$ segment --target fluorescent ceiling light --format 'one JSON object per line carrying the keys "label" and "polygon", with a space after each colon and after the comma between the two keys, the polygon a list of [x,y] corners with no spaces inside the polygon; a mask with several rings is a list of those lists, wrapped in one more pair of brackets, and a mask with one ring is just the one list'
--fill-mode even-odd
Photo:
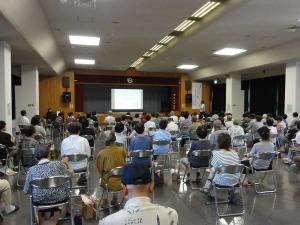
{"label": "fluorescent ceiling light", "polygon": [[240,54],[247,51],[246,49],[230,48],[224,48],[222,49],[217,51],[212,54],[218,55],[231,56],[232,56]]}
{"label": "fluorescent ceiling light", "polygon": [[91,59],[74,59],[75,64],[88,65],[94,65],[95,64],[95,60]]}
{"label": "fluorescent ceiling light", "polygon": [[141,63],[142,63],[144,59],[145,58],[141,57],[140,58],[130,65],[130,67],[135,67]]}
{"label": "fluorescent ceiling light", "polygon": [[149,57],[155,53],[152,51],[147,51],[146,54],[145,52],[143,56],[148,57]]}
{"label": "fluorescent ceiling light", "polygon": [[194,13],[191,17],[201,18],[203,17],[215,8],[221,4],[220,2],[219,2],[210,1],[208,2]]}
{"label": "fluorescent ceiling light", "polygon": [[177,69],[191,70],[200,67],[197,65],[187,64],[183,64],[177,67]]}
{"label": "fluorescent ceiling light", "polygon": [[162,49],[163,45],[157,44],[153,46],[150,50],[151,51],[158,51],[161,47]]}
{"label": "fluorescent ceiling light", "polygon": [[184,20],[180,25],[175,28],[175,31],[183,32],[184,31],[188,28],[193,24],[196,22],[193,20]]}
{"label": "fluorescent ceiling light", "polygon": [[81,36],[73,35],[69,35],[69,40],[71,44],[75,45],[79,45],[94,46],[99,46],[100,42],[100,37]]}
{"label": "fluorescent ceiling light", "polygon": [[166,44],[170,42],[174,37],[175,36],[167,36],[165,37],[158,42],[161,44]]}

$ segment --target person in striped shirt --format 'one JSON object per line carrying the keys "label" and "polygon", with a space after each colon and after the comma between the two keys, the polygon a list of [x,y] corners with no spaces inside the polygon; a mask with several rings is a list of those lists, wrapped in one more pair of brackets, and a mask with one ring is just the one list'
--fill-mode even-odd
{"label": "person in striped shirt", "polygon": [[207,181],[202,191],[206,193],[208,193],[209,190],[211,186],[213,180],[216,185],[225,186],[231,186],[239,182],[238,179],[239,179],[239,175],[238,174],[216,173],[217,166],[218,167],[228,165],[235,165],[239,164],[239,159],[238,155],[235,151],[231,149],[231,138],[229,134],[227,133],[220,133],[218,136],[218,145],[220,149],[219,151],[214,150],[212,159],[211,164],[212,167]]}

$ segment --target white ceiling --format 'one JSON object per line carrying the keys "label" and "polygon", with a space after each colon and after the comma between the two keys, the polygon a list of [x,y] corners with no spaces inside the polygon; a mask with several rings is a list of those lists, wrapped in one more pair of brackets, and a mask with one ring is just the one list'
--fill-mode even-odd
{"label": "white ceiling", "polygon": [[[61,4],[59,0],[39,0],[64,58],[68,68],[80,68],[125,70],[139,57],[163,37],[169,33],[181,22],[208,1],[206,0],[97,0],[96,9],[77,8],[72,4],[73,0],[68,0],[68,4]],[[254,52],[298,39],[300,39],[300,31],[292,32],[287,32],[286,28],[299,24],[300,12],[300,0],[230,0],[243,2],[238,6],[228,11],[204,28],[183,39],[160,55],[146,62],[139,70],[148,71],[155,71],[178,72],[176,66],[183,63],[192,63],[199,64],[200,68],[210,65],[213,65],[232,58],[224,57],[217,57],[212,55],[212,51],[225,47],[241,47],[249,50],[246,54]],[[43,61],[1,16],[0,19],[0,40],[8,40],[12,45],[13,64],[37,64],[46,72],[47,66]],[[68,40],[68,34],[93,35],[100,35],[101,39],[100,47],[71,47]],[[73,60],[76,57],[96,58],[96,66],[79,67],[74,65]]]}

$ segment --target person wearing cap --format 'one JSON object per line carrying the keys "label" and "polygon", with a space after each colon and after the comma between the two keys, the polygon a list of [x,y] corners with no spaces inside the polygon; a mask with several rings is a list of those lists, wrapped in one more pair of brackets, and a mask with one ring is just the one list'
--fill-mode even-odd
{"label": "person wearing cap", "polygon": [[[69,189],[68,185],[62,186],[62,187],[43,189],[34,188],[31,190],[30,184],[32,180],[43,178],[48,178],[54,176],[70,176],[67,165],[66,167],[67,162],[64,163],[59,161],[50,161],[50,151],[49,147],[45,146],[38,146],[35,151],[34,155],[38,163],[37,165],[30,167],[27,173],[23,191],[27,194],[31,193],[35,203],[44,204],[54,204],[63,201],[69,197]],[[71,171],[73,170],[69,169],[71,173]]]}
{"label": "person wearing cap", "polygon": [[127,201],[123,209],[119,211],[100,220],[99,225],[115,225],[128,224],[151,225],[178,225],[178,214],[174,209],[156,204],[151,203],[149,195],[153,192],[154,188],[154,184],[151,179],[151,175],[148,167],[144,165],[136,164],[129,164],[123,167],[121,177],[124,194]]}

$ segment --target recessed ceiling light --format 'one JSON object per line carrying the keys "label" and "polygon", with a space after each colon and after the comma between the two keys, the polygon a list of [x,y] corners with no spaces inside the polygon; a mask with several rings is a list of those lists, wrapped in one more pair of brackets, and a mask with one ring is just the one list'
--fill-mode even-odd
{"label": "recessed ceiling light", "polygon": [[83,36],[71,35],[69,35],[69,40],[71,44],[76,45],[94,46],[99,46],[100,42],[100,37]]}
{"label": "recessed ceiling light", "polygon": [[247,51],[246,49],[230,48],[224,48],[222,49],[217,51],[212,54],[218,55],[231,56],[232,56],[240,54]]}
{"label": "recessed ceiling light", "polygon": [[191,25],[195,23],[195,21],[193,20],[185,20],[173,30],[177,31],[182,32],[184,31],[191,26]]}
{"label": "recessed ceiling light", "polygon": [[94,65],[95,64],[95,60],[91,59],[74,59],[75,64],[88,65]]}
{"label": "recessed ceiling light", "polygon": [[200,67],[198,65],[188,64],[183,64],[179,66],[178,65],[177,69],[190,70]]}

